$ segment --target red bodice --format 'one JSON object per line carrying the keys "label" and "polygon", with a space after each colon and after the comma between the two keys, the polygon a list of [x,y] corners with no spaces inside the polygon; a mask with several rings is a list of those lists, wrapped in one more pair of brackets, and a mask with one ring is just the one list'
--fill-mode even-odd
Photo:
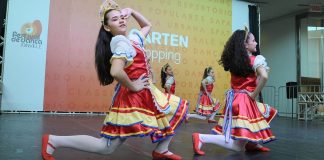
{"label": "red bodice", "polygon": [[124,69],[124,70],[130,79],[136,79],[140,77],[143,73],[146,73],[147,76],[149,74],[146,62],[146,58],[144,54],[145,54],[143,50],[137,47],[133,44],[133,46],[135,49],[137,54],[136,55],[133,59],[133,63],[131,65]]}
{"label": "red bodice", "polygon": [[[171,94],[175,94],[176,83],[175,80],[174,81],[170,88],[170,92]],[[165,88],[165,93],[168,93],[166,89]]]}
{"label": "red bodice", "polygon": [[[253,73],[247,76],[248,77],[243,77],[237,76],[233,74],[231,74],[231,88],[235,90],[244,90],[244,89],[250,92],[254,91],[257,85],[257,77],[255,73]],[[255,56],[250,56],[250,61],[251,67],[254,64]]]}
{"label": "red bodice", "polygon": [[[207,84],[206,87],[207,92],[210,93],[211,93],[214,87],[214,85],[212,82],[211,84]],[[205,94],[206,94],[204,89],[201,85],[200,90]]]}

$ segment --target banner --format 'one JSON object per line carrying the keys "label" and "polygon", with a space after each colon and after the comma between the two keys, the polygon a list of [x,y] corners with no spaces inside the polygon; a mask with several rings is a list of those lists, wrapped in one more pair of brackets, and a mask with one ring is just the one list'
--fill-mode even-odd
{"label": "banner", "polygon": [[[190,104],[191,110],[195,108],[204,69],[210,65],[214,68],[216,80],[215,87],[212,96],[223,100],[225,90],[229,88],[229,74],[224,72],[222,68],[218,63],[223,47],[232,30],[232,1],[222,0],[206,0],[202,1],[190,0],[173,0],[161,1],[141,0],[131,1],[121,0],[117,2],[120,7],[129,7],[142,13],[153,25],[151,34],[146,38],[146,53],[151,56],[151,61],[157,82],[157,86],[161,89],[160,80],[160,74],[161,68],[165,63],[169,63],[173,67],[176,81],[176,95],[189,100]],[[106,87],[99,86],[99,82],[95,71],[94,58],[94,47],[101,23],[98,12],[101,0],[92,1],[78,0],[56,0],[51,2],[49,26],[45,89],[44,110],[61,111],[100,112],[107,112],[113,94],[114,84]],[[134,29],[139,27],[132,17],[128,25],[129,33]]]}
{"label": "banner", "polygon": [[4,59],[3,86],[3,91],[1,105],[2,110],[38,111],[43,111],[44,88],[46,56],[47,45],[48,23],[50,0],[30,0],[26,1],[18,0],[10,0],[8,3],[6,32],[5,33]]}

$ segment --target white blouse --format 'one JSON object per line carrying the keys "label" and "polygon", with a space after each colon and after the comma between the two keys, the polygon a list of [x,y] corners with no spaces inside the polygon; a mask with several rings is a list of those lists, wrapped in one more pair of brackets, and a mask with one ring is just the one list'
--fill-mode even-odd
{"label": "white blouse", "polygon": [[270,68],[267,66],[267,63],[265,57],[264,57],[261,55],[257,55],[254,61],[253,68],[253,69],[255,72],[257,68],[261,66],[263,66],[268,72]]}

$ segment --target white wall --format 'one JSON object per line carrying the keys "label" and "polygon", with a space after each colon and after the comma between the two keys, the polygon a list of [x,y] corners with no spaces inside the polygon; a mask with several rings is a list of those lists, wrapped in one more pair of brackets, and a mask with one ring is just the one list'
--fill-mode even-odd
{"label": "white wall", "polygon": [[232,30],[233,32],[238,29],[244,29],[244,26],[249,26],[249,12],[248,5],[253,5],[250,3],[234,0],[232,2]]}
{"label": "white wall", "polygon": [[270,78],[268,82],[268,85],[279,87],[279,86],[283,86],[289,81],[296,81],[297,67],[296,46],[295,23],[295,17],[291,17],[283,19],[269,23],[261,24],[261,50],[262,54],[266,57],[270,67],[271,67]]}

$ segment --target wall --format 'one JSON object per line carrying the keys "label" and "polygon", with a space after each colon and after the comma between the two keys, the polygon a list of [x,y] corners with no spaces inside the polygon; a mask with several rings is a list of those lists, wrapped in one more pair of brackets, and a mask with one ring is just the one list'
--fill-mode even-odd
{"label": "wall", "polygon": [[233,32],[238,29],[244,29],[244,26],[249,26],[249,10],[248,5],[252,5],[251,3],[243,2],[244,1],[233,0],[232,9],[232,30]]}
{"label": "wall", "polygon": [[[271,20],[267,22],[261,22],[261,40],[260,45],[261,53],[266,59],[270,68],[269,79],[266,86],[274,86],[278,91],[278,95],[276,95],[276,100],[280,104],[270,104],[275,106],[280,112],[291,112],[291,100],[287,101],[286,96],[285,88],[286,82],[292,81],[296,81],[297,69],[296,45],[295,24],[295,20],[294,16],[290,16],[286,17],[283,17]],[[294,103],[294,113],[296,110],[296,106]]]}

